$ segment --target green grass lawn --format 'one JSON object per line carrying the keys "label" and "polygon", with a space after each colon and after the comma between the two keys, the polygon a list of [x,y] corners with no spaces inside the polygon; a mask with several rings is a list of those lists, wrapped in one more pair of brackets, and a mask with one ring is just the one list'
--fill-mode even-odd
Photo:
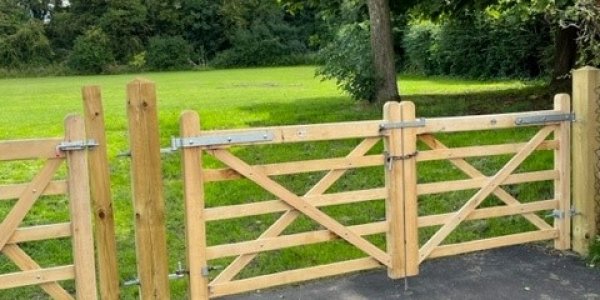
{"label": "green grass lawn", "polygon": [[[63,117],[70,112],[82,112],[80,89],[82,85],[95,84],[102,87],[106,118],[109,156],[118,240],[121,281],[134,278],[136,271],[129,178],[129,159],[116,155],[128,149],[125,103],[125,85],[138,75],[156,81],[159,101],[160,136],[164,147],[168,147],[170,137],[178,135],[178,120],[181,110],[190,109],[200,112],[203,129],[213,129],[380,119],[382,107],[353,101],[336,89],[334,82],[322,82],[314,77],[314,67],[272,68],[191,72],[153,73],[132,75],[6,79],[0,81],[0,139],[18,139],[61,135]],[[416,103],[418,116],[431,117],[545,109],[552,108],[552,99],[539,82],[504,81],[486,82],[412,76],[400,76],[400,87],[403,97]],[[362,256],[361,252],[340,241],[303,247],[293,248],[260,255],[240,276],[250,276]],[[344,156],[360,141],[354,140],[235,148],[235,154],[253,164]],[[184,249],[182,187],[179,155],[163,155],[163,173],[167,211],[169,262],[172,270],[185,258]],[[209,223],[208,240],[211,245],[255,238],[281,214],[269,214],[261,216]],[[212,206],[273,199],[269,194],[247,180],[206,184],[207,206]],[[531,226],[519,216],[464,223],[446,242],[454,242],[529,230]],[[482,132],[446,134],[436,136],[450,147],[527,141],[536,131],[530,128]],[[384,206],[382,200],[366,203],[329,207],[322,210],[346,224],[358,224],[380,220],[384,217]],[[379,167],[351,170],[327,192],[356,190],[383,186],[383,170]],[[419,214],[453,212],[477,191],[462,191],[419,197]],[[70,259],[68,241],[46,241],[24,245],[24,249],[46,266],[68,263]],[[25,220],[29,224],[68,220],[66,201],[63,197],[44,197]],[[419,163],[419,183],[468,178],[446,161]],[[0,184],[28,181],[39,167],[39,163],[11,162],[0,164]],[[552,199],[552,182],[508,186],[507,191],[523,202]],[[306,192],[325,173],[317,172],[305,174],[278,176],[274,179],[298,194]],[[497,171],[511,156],[498,156],[469,159],[470,163],[489,176]],[[547,170],[552,167],[552,152],[540,151],[526,161],[518,171]],[[36,288],[0,291],[0,298],[36,298],[43,294]],[[286,233],[308,231],[319,227],[306,218],[299,218]],[[172,282],[173,299],[184,298],[186,291],[185,281]],[[4,257],[0,257],[0,274],[17,270]],[[4,201],[0,206],[0,220],[4,217],[15,201]],[[123,299],[136,298],[137,288],[127,287],[123,289]],[[377,235],[368,238],[378,245],[384,247],[384,237]],[[424,228],[420,235],[422,242],[433,233],[432,228]],[[491,196],[484,205],[494,205],[499,201]],[[381,152],[382,145],[376,145],[371,153]],[[226,259],[211,263],[224,264],[231,260]],[[216,166],[213,160],[207,159],[209,165]]]}

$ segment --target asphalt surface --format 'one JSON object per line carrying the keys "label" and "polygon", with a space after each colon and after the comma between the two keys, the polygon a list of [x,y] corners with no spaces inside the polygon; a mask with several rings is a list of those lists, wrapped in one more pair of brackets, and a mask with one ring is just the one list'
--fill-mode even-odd
{"label": "asphalt surface", "polygon": [[420,266],[420,275],[408,279],[408,290],[405,290],[405,280],[390,280],[383,269],[318,280],[302,284],[288,286],[228,297],[220,298],[229,300],[248,299],[252,300],[277,299],[325,299],[329,300],[398,299],[532,299],[573,299],[600,300],[600,269],[588,267],[581,259],[567,252],[552,251],[540,246],[525,245],[480,252],[464,255],[426,261]]}

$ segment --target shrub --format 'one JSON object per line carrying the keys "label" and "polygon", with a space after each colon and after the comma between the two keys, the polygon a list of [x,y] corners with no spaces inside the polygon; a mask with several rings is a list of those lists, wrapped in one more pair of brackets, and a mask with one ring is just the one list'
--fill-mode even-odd
{"label": "shrub", "polygon": [[150,39],[146,57],[147,65],[154,70],[168,70],[181,69],[189,66],[191,49],[190,44],[180,36],[167,37],[163,36],[155,36]]}
{"label": "shrub", "polygon": [[50,61],[52,54],[49,40],[45,35],[43,25],[38,20],[31,20],[21,26],[14,34],[0,37],[0,65],[8,67],[20,67],[26,65],[42,65],[46,64]]}
{"label": "shrub", "polygon": [[370,39],[368,24],[363,23],[345,25],[341,28],[333,41],[321,50],[319,57],[321,65],[317,70],[317,75],[324,79],[334,79],[339,87],[351,95],[354,100],[365,100],[374,101],[376,93],[377,80],[373,66],[373,62],[371,54]]}
{"label": "shrub", "polygon": [[437,72],[436,57],[437,53],[435,53],[437,46],[436,42],[439,38],[440,26],[428,21],[423,21],[409,26],[403,38],[402,44],[405,51],[405,56],[406,60],[405,67],[407,71],[424,74],[433,74]]}
{"label": "shrub", "polygon": [[212,64],[218,67],[255,66],[282,65],[289,64],[294,61],[294,57],[306,52],[306,48],[303,43],[293,38],[292,30],[288,25],[282,24],[278,24],[274,27],[263,23],[254,23],[247,29],[238,29],[231,39],[232,47],[218,54],[212,62]]}
{"label": "shrub", "polygon": [[403,40],[403,44],[406,50],[407,70],[427,74],[453,75],[479,78],[502,77],[531,77],[541,75],[545,66],[542,59],[546,56],[545,51],[551,43],[550,33],[541,25],[542,19],[534,16],[526,20],[518,20],[504,16],[494,16],[482,13],[471,16],[447,20],[435,25],[426,21],[414,22],[408,26],[407,32]]}
{"label": "shrub", "polygon": [[73,49],[68,61],[68,64],[70,68],[79,73],[100,73],[106,70],[108,66],[114,62],[114,58],[110,46],[110,41],[107,35],[99,28],[93,28],[76,38]]}

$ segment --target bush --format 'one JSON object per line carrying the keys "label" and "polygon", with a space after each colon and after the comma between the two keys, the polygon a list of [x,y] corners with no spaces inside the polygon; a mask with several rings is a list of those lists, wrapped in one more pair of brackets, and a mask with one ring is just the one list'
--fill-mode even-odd
{"label": "bush", "polygon": [[274,28],[268,24],[260,23],[254,23],[247,29],[239,29],[231,39],[232,47],[222,52],[217,54],[212,64],[218,67],[238,67],[279,65],[294,64],[294,58],[306,52],[306,48],[303,43],[293,38],[292,28],[284,24],[278,24]]}
{"label": "bush", "polygon": [[405,59],[407,60],[404,65],[407,71],[423,74],[435,74],[438,70],[436,63],[436,59],[437,55],[436,50],[437,44],[436,42],[439,38],[440,26],[428,21],[423,21],[409,26],[403,38],[402,44],[405,52]]}
{"label": "bush", "polygon": [[38,20],[31,20],[21,26],[14,34],[0,37],[0,65],[7,67],[21,67],[27,65],[34,65],[38,66],[47,64],[51,60],[52,52],[49,40],[45,35],[43,25]]}
{"label": "bush", "polygon": [[439,24],[421,21],[410,24],[402,42],[406,50],[407,70],[425,74],[451,75],[478,78],[505,77],[515,77],[520,78],[537,76],[544,72],[544,65],[545,50],[552,42],[548,30],[541,26],[542,20],[538,17],[533,17],[526,20],[517,20],[503,16],[494,17],[485,13],[476,14],[478,15],[445,21]]}
{"label": "bush", "polygon": [[190,58],[191,48],[188,42],[184,40],[181,36],[168,37],[162,36],[155,36],[150,39],[146,57],[147,65],[154,70],[168,70],[181,69],[190,66]]}
{"label": "bush", "polygon": [[333,41],[320,51],[320,63],[322,64],[317,70],[317,75],[322,77],[322,79],[334,79],[339,87],[351,95],[354,100],[366,100],[373,101],[376,95],[377,79],[373,66],[370,43],[370,36],[368,28],[368,24],[364,23],[346,25],[341,28]]}
{"label": "bush", "polygon": [[101,73],[106,70],[108,66],[114,62],[114,58],[110,46],[110,41],[107,35],[99,28],[94,28],[87,31],[75,40],[74,46],[68,61],[68,64],[70,68],[79,73]]}

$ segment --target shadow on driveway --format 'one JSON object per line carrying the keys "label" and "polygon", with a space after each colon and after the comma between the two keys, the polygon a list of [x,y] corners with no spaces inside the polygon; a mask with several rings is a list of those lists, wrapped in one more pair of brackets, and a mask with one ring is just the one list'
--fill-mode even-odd
{"label": "shadow on driveway", "polygon": [[420,276],[408,278],[408,288],[406,292],[404,280],[389,280],[385,269],[314,281],[304,284],[284,287],[247,294],[223,298],[228,300],[247,299],[321,299],[332,300],[393,299],[525,299],[600,299],[600,270],[588,268],[582,260],[572,255],[548,250],[540,246],[525,245],[492,250],[428,261],[420,266]]}

